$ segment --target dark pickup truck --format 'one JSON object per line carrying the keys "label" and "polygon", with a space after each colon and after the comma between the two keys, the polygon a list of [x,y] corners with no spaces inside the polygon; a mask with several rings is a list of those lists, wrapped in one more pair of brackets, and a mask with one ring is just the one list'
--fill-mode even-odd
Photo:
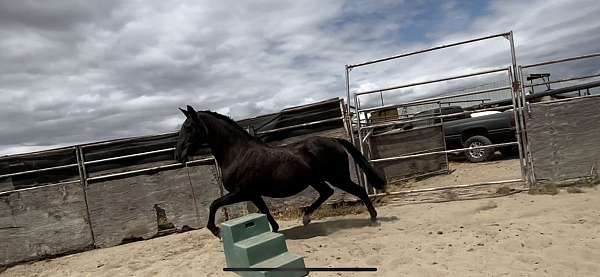
{"label": "dark pickup truck", "polygon": [[[516,138],[514,119],[514,115],[512,110],[483,115],[472,116],[468,114],[461,114],[444,118],[443,123],[446,146],[447,150],[481,146],[500,143],[515,142]],[[504,154],[510,154],[518,153],[518,148],[516,146],[506,146],[499,149],[489,148],[465,151],[465,155],[468,160],[472,162],[479,162],[486,161],[492,158],[496,150],[500,150]],[[450,106],[439,109],[424,111],[416,114],[414,118],[436,115],[449,115],[465,111],[459,106]],[[433,119],[413,123],[402,128],[407,129],[429,125],[433,123],[439,123],[440,119]]]}

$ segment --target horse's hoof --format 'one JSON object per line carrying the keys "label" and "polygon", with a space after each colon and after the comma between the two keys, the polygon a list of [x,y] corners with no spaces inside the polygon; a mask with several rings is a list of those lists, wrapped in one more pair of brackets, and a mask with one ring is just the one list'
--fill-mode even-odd
{"label": "horse's hoof", "polygon": [[311,219],[309,215],[304,215],[303,218],[303,224],[304,226],[308,225],[311,221]]}
{"label": "horse's hoof", "polygon": [[378,218],[370,218],[370,226],[379,226],[382,224],[376,219]]}

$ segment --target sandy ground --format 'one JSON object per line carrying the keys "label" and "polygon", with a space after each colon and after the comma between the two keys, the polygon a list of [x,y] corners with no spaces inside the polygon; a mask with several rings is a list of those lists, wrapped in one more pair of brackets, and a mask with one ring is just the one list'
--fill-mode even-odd
{"label": "sandy ground", "polygon": [[[519,159],[504,159],[480,163],[460,162],[450,162],[449,165],[450,171],[452,172],[449,176],[449,185],[454,185],[474,183],[493,181],[497,181],[509,179],[519,179],[521,176],[521,169]],[[420,181],[425,182],[426,180]]]}
{"label": "sandy ground", "polygon": [[[586,188],[583,193],[569,193],[562,191],[557,195],[531,195],[524,193],[498,198],[442,203],[379,207],[380,226],[369,226],[366,214],[329,218],[316,221],[304,228],[297,222],[282,222],[283,232],[287,237],[290,251],[304,255],[307,266],[332,266],[344,267],[353,266],[378,267],[378,273],[313,273],[309,276],[598,276],[600,269],[600,189]],[[4,276],[238,276],[220,271],[225,264],[221,243],[204,229],[105,249],[100,249],[49,260],[15,266],[0,274]]]}
{"label": "sandy ground", "polygon": [[521,172],[519,159],[499,159],[487,162],[477,163],[472,163],[465,161],[449,161],[450,174],[441,174],[415,180],[411,180],[393,184],[391,190],[413,189],[460,185],[494,181],[521,179]]}

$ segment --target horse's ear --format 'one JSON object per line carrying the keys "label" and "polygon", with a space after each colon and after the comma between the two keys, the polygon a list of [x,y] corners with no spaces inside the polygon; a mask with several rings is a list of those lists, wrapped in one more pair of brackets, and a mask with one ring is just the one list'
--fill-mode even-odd
{"label": "horse's ear", "polygon": [[197,113],[194,109],[194,108],[189,105],[187,105],[187,114],[186,116],[192,120],[192,122],[196,123],[200,123]]}
{"label": "horse's ear", "polygon": [[187,111],[180,108],[178,109],[187,117],[189,117],[189,115]]}

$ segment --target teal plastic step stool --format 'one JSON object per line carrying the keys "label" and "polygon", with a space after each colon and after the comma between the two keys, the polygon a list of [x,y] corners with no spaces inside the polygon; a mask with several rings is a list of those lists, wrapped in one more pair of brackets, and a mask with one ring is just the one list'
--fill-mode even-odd
{"label": "teal plastic step stool", "polygon": [[[303,257],[288,252],[285,238],[282,234],[271,232],[269,222],[264,214],[253,213],[242,217],[227,221],[221,224],[221,236],[223,243],[227,266],[233,268],[305,268]],[[240,271],[236,273],[244,277],[262,277],[305,276],[309,273],[305,271]]]}

